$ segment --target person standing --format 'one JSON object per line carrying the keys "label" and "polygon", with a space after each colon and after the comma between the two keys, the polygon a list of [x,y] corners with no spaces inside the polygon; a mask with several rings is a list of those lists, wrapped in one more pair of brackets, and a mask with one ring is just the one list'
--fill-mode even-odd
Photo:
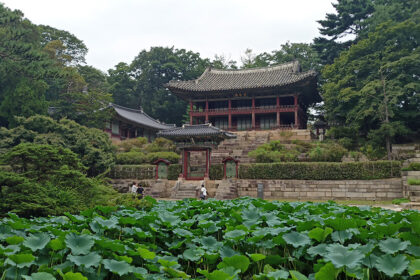
{"label": "person standing", "polygon": [[139,186],[137,189],[138,198],[141,199],[143,198],[143,195],[144,189],[140,183]]}
{"label": "person standing", "polygon": [[138,188],[136,183],[134,181],[131,188],[131,193],[135,196],[137,193]]}
{"label": "person standing", "polygon": [[200,192],[201,192],[200,197],[202,200],[205,200],[207,196],[207,191],[204,185],[205,184],[202,184]]}

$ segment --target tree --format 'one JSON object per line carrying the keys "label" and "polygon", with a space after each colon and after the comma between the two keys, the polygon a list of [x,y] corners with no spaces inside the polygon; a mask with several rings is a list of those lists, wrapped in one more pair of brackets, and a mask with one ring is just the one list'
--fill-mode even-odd
{"label": "tree", "polygon": [[227,70],[232,69],[237,69],[237,62],[223,55],[218,55],[216,54],[214,58],[210,63],[210,66],[217,69],[223,69]]}
{"label": "tree", "polygon": [[395,138],[407,136],[408,132],[419,133],[420,123],[420,98],[417,94],[420,90],[420,79],[418,75],[418,62],[420,58],[420,23],[416,14],[412,19],[400,23],[388,22],[381,25],[365,39],[361,40],[339,56],[333,64],[325,67],[322,74],[326,82],[322,87],[324,101],[329,120],[356,127],[362,135],[385,145],[390,158],[391,143]]}
{"label": "tree", "polygon": [[39,25],[38,27],[41,37],[41,45],[47,50],[54,56],[56,60],[60,61],[63,65],[70,66],[75,66],[86,63],[85,59],[88,49],[82,41],[72,34],[66,31],[57,29],[49,26],[43,25]]}
{"label": "tree", "polygon": [[23,14],[19,11],[13,11],[6,7],[0,3],[0,126],[14,126],[14,116],[23,116],[27,117],[36,114],[45,114],[47,110],[47,103],[45,99],[45,93],[48,86],[44,79],[45,74],[50,63],[48,56],[43,53],[40,47],[40,39],[37,27],[28,20],[23,18]]}
{"label": "tree", "polygon": [[199,53],[195,53],[184,49],[180,49],[160,47],[152,47],[149,51],[145,50],[141,51],[131,64],[131,71],[136,83],[135,96],[139,99],[129,107],[137,108],[141,105],[146,113],[150,114],[151,116],[167,123],[175,123],[180,126],[182,119],[185,112],[186,104],[181,100],[169,92],[163,85],[167,83],[171,80],[189,80],[194,79],[200,76],[208,65],[208,61],[201,59]]}
{"label": "tree", "polygon": [[137,96],[135,90],[135,86],[136,82],[132,76],[130,66],[125,63],[121,62],[116,65],[114,69],[109,69],[108,74],[107,81],[109,85],[109,90],[115,103],[122,106],[129,107],[134,107],[138,102],[139,96]]}

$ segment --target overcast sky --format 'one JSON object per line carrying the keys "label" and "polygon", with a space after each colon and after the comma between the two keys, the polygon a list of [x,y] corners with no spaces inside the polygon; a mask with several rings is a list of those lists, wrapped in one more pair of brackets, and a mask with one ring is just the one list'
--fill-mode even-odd
{"label": "overcast sky", "polygon": [[199,52],[202,57],[213,58],[215,54],[224,55],[238,61],[248,47],[256,53],[275,50],[288,41],[293,42],[311,42],[313,38],[319,35],[317,20],[324,19],[326,13],[335,12],[331,4],[332,0],[162,0],[21,0],[1,0],[8,8],[21,10],[33,23],[47,25],[70,32],[83,41],[88,46],[87,63],[106,72],[120,62],[130,63],[139,52],[152,46],[173,46]]}

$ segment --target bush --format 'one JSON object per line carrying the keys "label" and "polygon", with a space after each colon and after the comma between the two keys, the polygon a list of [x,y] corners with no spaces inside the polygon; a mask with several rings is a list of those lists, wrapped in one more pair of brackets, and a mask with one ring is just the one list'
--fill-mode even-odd
{"label": "bush", "polygon": [[150,153],[159,152],[175,152],[176,148],[175,144],[171,140],[160,137],[157,137],[153,142],[146,146],[146,151]]}
{"label": "bush", "polygon": [[242,179],[288,179],[311,180],[347,180],[345,179],[355,180],[359,179],[362,180],[400,177],[400,162],[396,161],[378,161],[376,162],[360,162],[338,163],[315,162],[313,163],[271,163],[241,164],[239,167],[239,177]]}
{"label": "bush", "polygon": [[108,135],[101,130],[82,126],[73,121],[66,119],[56,121],[49,117],[38,115],[27,118],[17,118],[17,127],[10,129],[0,128],[0,153],[5,153],[15,146],[21,143],[28,143],[52,145],[56,147],[67,148],[76,154],[81,161],[83,165],[87,167],[87,175],[93,177],[105,172],[115,164],[115,150]]}
{"label": "bush", "polygon": [[146,196],[142,199],[137,198],[137,197],[130,193],[126,193],[124,194],[119,194],[113,199],[112,199],[111,203],[116,206],[122,206],[130,208],[134,208],[140,210],[150,210],[157,202],[155,199],[149,196]]}
{"label": "bush", "polygon": [[420,179],[415,179],[411,178],[409,179],[408,180],[408,184],[411,185],[420,185]]}
{"label": "bush", "polygon": [[133,151],[129,151],[131,152],[118,153],[116,156],[116,160],[117,164],[143,164],[148,162],[148,161],[145,154],[141,152]]}
{"label": "bush", "polygon": [[177,180],[179,176],[180,173],[182,173],[182,168],[181,164],[170,164],[168,168],[168,180]]}
{"label": "bush", "polygon": [[143,137],[137,137],[139,138],[135,138],[127,139],[116,144],[118,151],[123,152],[128,152],[134,150],[132,149],[138,150],[142,150],[147,143],[148,143],[147,138]]}
{"label": "bush", "polygon": [[402,167],[402,171],[420,171],[420,163],[416,162],[411,162],[413,163],[410,163],[407,167],[403,168]]}
{"label": "bush", "polygon": [[223,164],[215,164],[210,166],[209,174],[209,178],[212,180],[219,180],[223,179],[224,175],[224,168]]}
{"label": "bush", "polygon": [[10,167],[13,172],[0,171],[0,216],[12,211],[26,217],[31,216],[61,215],[68,211],[73,213],[98,204],[107,204],[116,191],[98,179],[86,177],[84,173],[86,169],[81,163],[77,155],[68,149],[49,145],[40,145],[28,143],[23,143],[13,148],[4,156],[4,160]]}
{"label": "bush", "polygon": [[181,156],[173,152],[154,152],[146,155],[146,162],[152,164],[157,160],[160,159],[164,159],[168,160],[171,163],[178,163]]}
{"label": "bush", "polygon": [[315,162],[340,162],[343,156],[345,156],[348,152],[347,150],[340,145],[335,143],[325,143],[325,145],[322,145],[318,143],[315,147],[310,150],[308,154],[309,156],[310,161]]}

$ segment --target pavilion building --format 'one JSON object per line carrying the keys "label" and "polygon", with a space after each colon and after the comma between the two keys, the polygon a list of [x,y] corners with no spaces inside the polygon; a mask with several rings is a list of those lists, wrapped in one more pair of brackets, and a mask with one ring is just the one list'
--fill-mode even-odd
{"label": "pavilion building", "polygon": [[141,109],[136,109],[128,108],[112,103],[108,107],[112,109],[112,114],[111,121],[106,124],[105,132],[109,134],[111,139],[115,142],[127,139],[141,137],[145,137],[150,142],[156,138],[156,135],[159,131],[174,128],[175,124],[166,124],[149,116]]}
{"label": "pavilion building", "polygon": [[310,106],[322,100],[317,90],[317,74],[313,70],[302,72],[298,60],[277,66],[238,70],[219,70],[207,68],[198,79],[186,81],[170,81],[166,86],[171,92],[189,103],[189,111],[190,125],[210,123],[219,128],[231,131],[277,129],[306,129],[307,123],[307,111]]}

